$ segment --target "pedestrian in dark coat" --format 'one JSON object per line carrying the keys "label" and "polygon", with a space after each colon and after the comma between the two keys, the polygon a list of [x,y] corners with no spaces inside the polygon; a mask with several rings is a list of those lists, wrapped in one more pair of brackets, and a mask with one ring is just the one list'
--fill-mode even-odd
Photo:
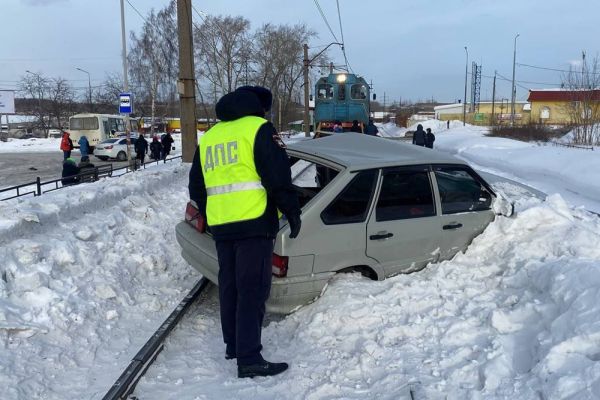
{"label": "pedestrian in dark coat", "polygon": [[86,136],[84,135],[83,137],[82,135],[78,141],[78,143],[80,147],[81,158],[86,157],[89,155],[89,143]]}
{"label": "pedestrian in dark coat", "polygon": [[365,133],[369,135],[376,136],[377,136],[378,132],[378,129],[374,123],[372,119],[369,119],[369,122],[366,128]]}
{"label": "pedestrian in dark coat", "polygon": [[435,140],[435,135],[432,133],[431,128],[427,128],[426,133],[426,147],[433,149],[433,144]]}
{"label": "pedestrian in dark coat", "polygon": [[[290,166],[284,145],[270,121],[261,122],[246,117],[263,118],[271,106],[272,98],[271,92],[264,88],[244,86],[224,96],[216,104],[216,115],[221,121],[202,136],[191,167],[189,186],[190,198],[198,204],[201,215],[205,217],[216,245],[219,265],[218,281],[222,330],[226,349],[226,359],[237,358],[238,377],[248,377],[274,375],[285,371],[289,366],[285,363],[272,363],[264,360],[261,354],[261,330],[265,312],[265,303],[269,296],[272,278],[271,265],[274,241],[279,228],[278,209],[286,216],[290,227],[290,238],[295,238],[299,233],[301,225],[299,200],[292,184]],[[211,218],[218,219],[223,213],[221,206],[229,209],[238,205],[231,197],[219,197],[220,193],[207,193],[204,181],[226,181],[232,167],[245,171],[249,168],[258,175],[267,198],[259,202],[262,215],[251,219],[239,218],[227,223],[211,224]],[[254,137],[251,161],[240,151],[236,157],[227,163],[213,164],[210,150],[213,144],[219,144],[219,136],[214,136],[222,132],[227,134],[227,140],[236,143],[242,137]],[[253,188],[246,191],[249,200],[255,191],[262,188]],[[258,123],[257,132],[243,130]],[[226,191],[229,184],[222,187]]]}
{"label": "pedestrian in dark coat", "polygon": [[151,144],[150,145],[150,158],[156,161],[157,161],[161,158],[162,146],[160,142],[158,141],[158,137],[154,136]]}
{"label": "pedestrian in dark coat", "polygon": [[419,146],[425,146],[426,142],[426,134],[421,124],[418,124],[417,129],[414,133],[413,136],[412,143]]}
{"label": "pedestrian in dark coat", "polygon": [[352,132],[362,133],[362,130],[360,125],[359,124],[358,120],[353,120],[352,126],[350,129],[351,133]]}
{"label": "pedestrian in dark coat", "polygon": [[78,165],[79,170],[79,174],[88,173],[80,177],[79,182],[91,182],[98,178],[94,174],[95,165],[89,161],[89,156],[82,156],[80,162]]}
{"label": "pedestrian in dark coat", "polygon": [[170,133],[167,132],[164,136],[161,141],[162,143],[162,158],[164,161],[169,154],[171,150],[172,145],[174,141]]}
{"label": "pedestrian in dark coat", "polygon": [[63,185],[71,185],[79,183],[79,178],[74,175],[79,175],[80,169],[72,158],[67,158],[63,163],[63,165],[61,177],[62,177],[61,181]]}
{"label": "pedestrian in dark coat", "polygon": [[140,163],[143,164],[145,160],[145,156],[148,151],[148,144],[143,135],[143,134],[140,133],[135,143],[136,159],[140,160]]}

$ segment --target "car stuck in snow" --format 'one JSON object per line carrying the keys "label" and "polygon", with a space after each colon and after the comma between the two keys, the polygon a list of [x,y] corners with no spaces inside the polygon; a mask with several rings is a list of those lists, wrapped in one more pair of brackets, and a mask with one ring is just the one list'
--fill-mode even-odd
{"label": "car stuck in snow", "polygon": [[[431,263],[452,258],[457,253],[466,249],[475,236],[481,233],[495,217],[498,203],[504,202],[480,176],[465,162],[441,152],[408,144],[361,134],[345,133],[315,140],[306,140],[289,145],[287,150],[292,166],[293,182],[302,206],[302,229],[296,239],[289,239],[290,228],[285,219],[281,218],[272,260],[273,277],[270,297],[267,303],[267,310],[276,313],[288,313],[318,297],[331,277],[340,272],[359,272],[372,279],[380,280],[401,273],[416,271]],[[218,265],[215,244],[195,204],[191,201],[187,207],[185,220],[177,225],[176,234],[184,260],[217,285]],[[510,214],[511,207],[505,205],[506,215]]]}

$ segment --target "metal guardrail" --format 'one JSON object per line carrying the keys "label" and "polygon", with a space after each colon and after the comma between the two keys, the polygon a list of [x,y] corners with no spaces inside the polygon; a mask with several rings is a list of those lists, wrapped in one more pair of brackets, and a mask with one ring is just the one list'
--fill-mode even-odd
{"label": "metal guardrail", "polygon": [[[4,193],[12,191],[17,193],[9,197],[0,198],[0,201],[9,200],[29,195],[33,195],[35,197],[40,196],[45,193],[61,189],[65,187],[70,187],[81,183],[85,183],[88,181],[79,182],[71,184],[63,184],[62,181],[69,178],[91,178],[89,182],[97,181],[100,177],[114,177],[123,175],[143,168],[144,169],[148,166],[156,164],[157,165],[161,162],[165,163],[171,161],[182,158],[182,155],[160,160],[146,162],[140,165],[136,164],[114,169],[111,164],[108,164],[109,168],[105,165],[97,167],[73,176],[67,177],[63,177],[43,182],[39,176],[35,181],[27,182],[22,184],[0,189],[0,196]],[[54,184],[54,188],[48,190],[44,190],[44,186]],[[125,171],[117,175],[113,174],[118,171]]]}

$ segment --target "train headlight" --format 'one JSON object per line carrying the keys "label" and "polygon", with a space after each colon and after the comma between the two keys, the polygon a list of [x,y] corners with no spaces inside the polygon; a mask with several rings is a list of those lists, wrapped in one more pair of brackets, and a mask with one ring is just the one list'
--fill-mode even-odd
{"label": "train headlight", "polygon": [[338,74],[336,78],[337,82],[339,83],[343,83],[345,82],[347,78],[346,74]]}

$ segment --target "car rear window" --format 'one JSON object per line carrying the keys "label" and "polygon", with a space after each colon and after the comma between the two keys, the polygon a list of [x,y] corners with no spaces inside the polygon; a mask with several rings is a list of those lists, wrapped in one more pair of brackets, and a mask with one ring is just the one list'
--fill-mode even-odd
{"label": "car rear window", "polygon": [[384,172],[382,185],[376,207],[376,221],[384,221],[425,217],[436,215],[435,214],[434,198],[427,168],[423,168],[420,170],[390,170]]}
{"label": "car rear window", "polygon": [[321,214],[322,221],[327,225],[338,224],[356,223],[365,221],[377,179],[378,170],[363,171],[358,173],[336,198]]}
{"label": "car rear window", "polygon": [[294,157],[290,157],[292,177],[292,182],[298,194],[301,207],[302,207],[315,196],[325,187],[338,175],[339,171],[324,165]]}

